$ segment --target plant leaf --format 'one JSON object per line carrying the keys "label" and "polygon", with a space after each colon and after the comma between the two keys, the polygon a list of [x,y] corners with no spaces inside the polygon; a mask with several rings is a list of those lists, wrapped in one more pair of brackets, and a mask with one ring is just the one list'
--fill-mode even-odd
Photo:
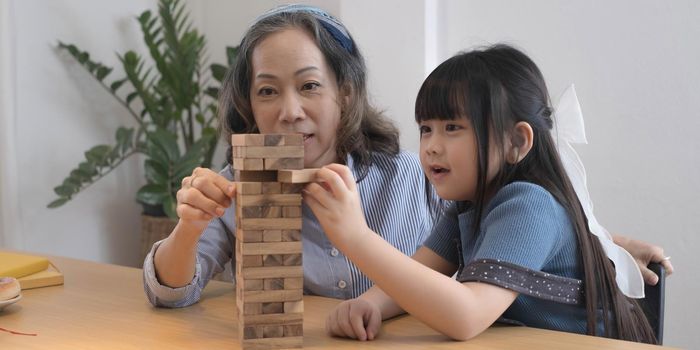
{"label": "plant leaf", "polygon": [[53,201],[47,205],[47,208],[55,208],[59,207],[63,205],[69,200],[70,200],[70,197],[61,197],[63,198],[59,198]]}
{"label": "plant leaf", "polygon": [[161,204],[164,200],[170,196],[167,187],[159,184],[146,184],[139,189],[136,195],[137,201],[140,203],[157,206]]}
{"label": "plant leaf", "polygon": [[226,47],[226,53],[229,67],[230,67],[234,66],[237,55],[238,54],[239,46],[234,46],[236,47]]}
{"label": "plant leaf", "polygon": [[153,159],[147,159],[144,163],[145,172],[145,176],[148,182],[161,185],[167,185],[170,179],[167,164],[163,164]]}
{"label": "plant leaf", "polygon": [[85,156],[88,161],[94,163],[95,165],[102,166],[106,165],[107,163],[109,152],[111,151],[112,147],[108,145],[98,145],[93,147],[85,153]]}
{"label": "plant leaf", "polygon": [[219,82],[222,83],[228,70],[228,67],[224,66],[220,64],[212,64],[210,67],[211,72],[213,77]]}
{"label": "plant leaf", "polygon": [[167,216],[173,219],[177,219],[178,218],[176,210],[176,202],[173,197],[172,195],[166,198],[163,202],[163,209]]}
{"label": "plant leaf", "polygon": [[54,192],[59,196],[64,197],[69,197],[76,192],[77,188],[73,187],[75,186],[63,184],[54,188]]}
{"label": "plant leaf", "polygon": [[110,86],[110,90],[113,92],[115,92],[129,79],[125,78],[120,80],[114,81]]}
{"label": "plant leaf", "polygon": [[160,128],[155,131],[148,134],[148,140],[152,146],[148,149],[154,149],[164,153],[168,162],[173,162],[180,158],[180,152],[176,137],[173,133],[167,131],[161,128]]}
{"label": "plant leaf", "polygon": [[113,69],[108,67],[102,66],[100,66],[97,70],[95,74],[96,78],[100,81],[102,81],[112,70]]}
{"label": "plant leaf", "polygon": [[206,95],[207,95],[215,99],[218,99],[219,95],[219,88],[215,87],[207,87],[205,91]]}

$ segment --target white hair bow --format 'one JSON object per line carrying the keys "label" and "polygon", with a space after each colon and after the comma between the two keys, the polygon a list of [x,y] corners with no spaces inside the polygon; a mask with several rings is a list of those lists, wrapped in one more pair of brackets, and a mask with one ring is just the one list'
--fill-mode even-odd
{"label": "white hair bow", "polygon": [[615,264],[616,282],[621,291],[630,298],[644,298],[644,282],[640,270],[633,257],[624,249],[614,243],[610,234],[597,220],[593,214],[593,205],[587,187],[586,173],[582,162],[572,144],[587,144],[583,117],[573,83],[563,93],[554,112],[555,125],[551,132],[565,170],[568,175],[578,197],[588,221],[588,225],[590,232],[598,237],[607,256]]}

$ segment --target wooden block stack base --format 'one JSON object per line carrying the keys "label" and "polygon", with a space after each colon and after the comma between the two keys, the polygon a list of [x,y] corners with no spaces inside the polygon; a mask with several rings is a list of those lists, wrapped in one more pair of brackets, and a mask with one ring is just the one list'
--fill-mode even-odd
{"label": "wooden block stack base", "polygon": [[299,348],[303,346],[303,278],[301,229],[302,225],[301,193],[302,183],[312,181],[315,169],[303,169],[303,140],[301,135],[267,134],[240,134],[232,136],[234,178],[237,184],[235,249],[236,265],[236,289],[239,338],[243,349],[262,349]]}

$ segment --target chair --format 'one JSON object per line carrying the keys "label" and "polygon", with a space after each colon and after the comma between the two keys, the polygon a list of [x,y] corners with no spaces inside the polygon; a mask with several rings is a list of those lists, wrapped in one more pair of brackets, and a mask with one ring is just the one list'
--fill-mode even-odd
{"label": "chair", "polygon": [[665,291],[665,269],[660,263],[649,263],[648,268],[655,272],[659,277],[658,283],[654,286],[645,284],[645,299],[638,300],[653,330],[659,345],[662,344],[663,333],[664,315]]}

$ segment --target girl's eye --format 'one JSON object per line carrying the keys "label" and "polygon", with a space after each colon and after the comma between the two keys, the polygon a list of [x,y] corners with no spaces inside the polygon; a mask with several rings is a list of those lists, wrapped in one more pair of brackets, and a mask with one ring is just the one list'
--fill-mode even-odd
{"label": "girl's eye", "polygon": [[258,95],[263,96],[270,96],[274,94],[275,92],[275,90],[269,87],[263,87],[265,88],[261,88],[258,92]]}
{"label": "girl's eye", "polygon": [[421,125],[419,128],[419,133],[422,135],[430,132],[431,130],[431,128],[425,125]]}
{"label": "girl's eye", "polygon": [[461,129],[461,126],[454,124],[448,124],[445,126],[445,130],[449,132],[450,131],[456,131]]}
{"label": "girl's eye", "polygon": [[318,89],[316,88],[320,87],[320,84],[316,82],[307,82],[302,86],[302,90],[308,91],[312,91]]}

